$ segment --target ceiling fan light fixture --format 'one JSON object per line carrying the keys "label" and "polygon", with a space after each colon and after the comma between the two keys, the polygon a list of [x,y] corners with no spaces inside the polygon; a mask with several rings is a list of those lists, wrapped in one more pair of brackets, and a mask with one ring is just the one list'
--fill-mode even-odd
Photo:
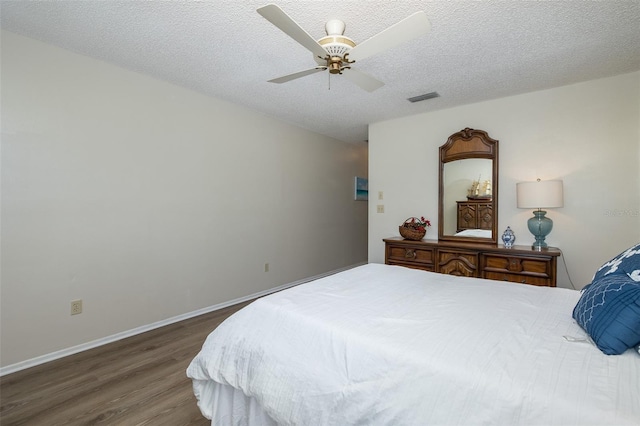
{"label": "ceiling fan light fixture", "polygon": [[331,56],[339,56],[344,57],[352,48],[356,46],[356,43],[348,37],[340,35],[328,35],[318,40],[318,42],[327,52]]}
{"label": "ceiling fan light fixture", "polygon": [[327,21],[325,25],[325,31],[327,35],[343,35],[346,27],[345,23],[342,21],[337,19],[334,19]]}
{"label": "ceiling fan light fixture", "polygon": [[325,23],[325,29],[327,36],[320,38],[317,42],[325,49],[329,56],[339,56],[343,58],[357,44],[351,39],[343,35],[346,27],[345,23],[343,21],[336,19],[332,19]]}

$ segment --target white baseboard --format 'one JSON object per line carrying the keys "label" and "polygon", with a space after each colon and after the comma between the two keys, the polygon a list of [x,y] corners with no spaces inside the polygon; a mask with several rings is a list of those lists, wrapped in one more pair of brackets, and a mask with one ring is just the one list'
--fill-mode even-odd
{"label": "white baseboard", "polygon": [[231,306],[240,303],[273,293],[343,271],[366,264],[366,262],[363,262],[297,281],[239,298],[204,308],[129,330],[82,344],[50,353],[0,368],[0,377],[9,374],[68,356],[123,339],[181,321]]}

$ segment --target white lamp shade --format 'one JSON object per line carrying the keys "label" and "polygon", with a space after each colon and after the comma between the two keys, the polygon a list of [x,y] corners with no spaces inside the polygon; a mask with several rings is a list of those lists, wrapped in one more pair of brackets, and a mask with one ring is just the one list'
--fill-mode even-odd
{"label": "white lamp shade", "polygon": [[563,182],[560,180],[553,180],[549,181],[521,182],[516,184],[517,198],[517,208],[533,208],[537,209],[548,208],[556,208],[563,207]]}

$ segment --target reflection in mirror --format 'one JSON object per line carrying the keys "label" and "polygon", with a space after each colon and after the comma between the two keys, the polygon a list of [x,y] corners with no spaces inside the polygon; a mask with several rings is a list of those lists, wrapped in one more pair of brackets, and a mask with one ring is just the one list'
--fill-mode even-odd
{"label": "reflection in mirror", "polygon": [[446,143],[440,147],[439,188],[439,212],[438,239],[448,241],[469,242],[497,244],[498,202],[498,141],[490,138],[485,131],[466,128],[449,137]]}
{"label": "reflection in mirror", "polygon": [[[490,238],[491,221],[483,220],[477,221],[479,212],[477,208],[492,201],[491,189],[492,185],[492,160],[486,159],[473,159],[456,160],[445,164],[443,170],[443,235],[449,235],[476,236]],[[485,232],[470,230],[482,230],[483,228]]]}

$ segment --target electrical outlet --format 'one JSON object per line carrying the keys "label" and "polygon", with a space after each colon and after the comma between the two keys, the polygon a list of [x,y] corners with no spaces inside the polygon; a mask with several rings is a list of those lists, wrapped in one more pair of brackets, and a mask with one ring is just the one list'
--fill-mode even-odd
{"label": "electrical outlet", "polygon": [[377,213],[384,213],[384,205],[377,205]]}
{"label": "electrical outlet", "polygon": [[80,299],[72,301],[71,302],[71,315],[75,315],[83,313],[82,312],[82,300]]}
{"label": "electrical outlet", "polygon": [[264,266],[264,272],[269,272],[269,263],[265,263]]}

